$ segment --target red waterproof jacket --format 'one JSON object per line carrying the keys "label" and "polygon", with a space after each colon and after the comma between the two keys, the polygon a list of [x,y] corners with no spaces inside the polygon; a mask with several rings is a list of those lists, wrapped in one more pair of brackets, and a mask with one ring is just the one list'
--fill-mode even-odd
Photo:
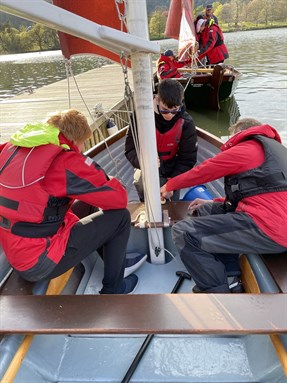
{"label": "red waterproof jacket", "polygon": [[164,56],[166,55],[161,54],[160,58],[157,61],[157,72],[158,76],[160,79],[171,78],[178,78],[182,77],[181,73],[176,69],[181,68],[190,63],[190,60],[183,61],[171,60],[169,56]]}
{"label": "red waterproof jacket", "polygon": [[[59,136],[60,144],[64,144],[69,150],[62,149],[51,144],[36,147],[32,150],[19,146],[14,157],[13,155],[6,166],[9,150],[16,148],[9,144],[0,146],[1,181],[0,186],[0,241],[9,262],[15,269],[21,271],[28,270],[36,264],[40,256],[45,253],[53,262],[58,263],[64,254],[71,228],[79,219],[71,211],[69,207],[74,200],[78,199],[87,203],[105,210],[126,208],[127,204],[127,192],[117,179],[113,178],[110,180],[102,169],[91,159],[81,154],[76,146],[60,134]],[[38,233],[49,224],[53,224],[53,220],[60,224],[55,234],[48,234],[38,238]],[[64,206],[57,215],[49,208],[56,202],[62,201]],[[28,229],[29,233],[34,233],[31,238],[22,234]],[[23,183],[21,188],[19,183],[21,174],[23,174]],[[29,156],[25,155],[29,151]]]}
{"label": "red waterproof jacket", "polygon": [[[256,127],[252,127],[233,136],[221,147],[222,152],[204,162],[183,174],[169,180],[166,185],[166,190],[171,191],[206,183],[223,177],[241,173],[259,166],[264,162],[264,150],[260,142],[253,139],[246,140],[247,138],[257,134],[274,139],[281,142],[280,136],[276,130],[268,125],[263,125]],[[282,246],[287,247],[287,234],[286,230],[287,224],[287,191],[279,191],[268,193],[260,194],[244,198],[239,202],[236,211],[240,212],[244,212],[250,216],[261,230],[274,241]]]}
{"label": "red waterproof jacket", "polygon": [[226,46],[224,43],[224,39],[223,34],[219,26],[214,24],[209,27],[206,27],[200,35],[199,44],[200,42],[199,60],[207,56],[210,64],[215,64],[223,61],[229,57],[228,51]]}

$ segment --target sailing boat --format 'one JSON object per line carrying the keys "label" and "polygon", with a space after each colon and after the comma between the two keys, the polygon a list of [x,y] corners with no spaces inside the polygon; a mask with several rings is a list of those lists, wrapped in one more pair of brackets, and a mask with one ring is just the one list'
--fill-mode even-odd
{"label": "sailing boat", "polygon": [[179,1],[175,0],[171,0],[165,32],[165,35],[178,40],[178,56],[180,61],[191,57],[191,68],[183,68],[178,69],[186,75],[179,80],[185,87],[185,101],[187,108],[191,110],[195,107],[208,108],[216,110],[220,110],[220,102],[228,99],[233,95],[240,77],[240,73],[236,69],[229,65],[223,64],[218,64],[213,67],[198,67],[198,63],[196,51],[196,34],[194,24],[192,17],[193,9],[193,0],[185,0]]}
{"label": "sailing boat", "polygon": [[[272,342],[284,348],[284,341],[275,336],[275,331],[286,332],[286,322],[284,330],[275,328],[282,322],[274,306],[274,321],[270,324],[271,313],[264,309],[264,303],[280,300],[284,294],[263,297],[246,294],[238,296],[221,295],[197,296],[192,294],[193,281],[185,280],[175,298],[167,294],[178,287],[177,271],[185,271],[171,241],[170,224],[182,218],[187,203],[179,201],[164,207],[164,221],[160,202],[154,143],[153,112],[150,52],[159,53],[159,46],[148,41],[146,8],[143,0],[129,2],[128,16],[129,34],[104,27],[40,0],[24,1],[1,0],[0,10],[33,20],[88,40],[121,56],[124,52],[131,57],[131,66],[134,78],[135,107],[137,115],[143,166],[150,170],[146,174],[147,187],[150,192],[146,208],[138,202],[129,204],[133,222],[128,252],[148,253],[149,261],[137,272],[140,282],[135,296],[97,296],[101,286],[103,267],[99,254],[93,253],[80,266],[64,290],[66,295],[59,297],[39,297],[38,304],[43,303],[41,310],[33,311],[30,296],[15,296],[15,283],[19,282],[16,275],[10,271],[4,257],[0,255],[2,292],[7,294],[0,297],[1,316],[0,333],[7,334],[2,338],[0,346],[0,377],[4,375],[22,340],[22,336],[13,334],[36,334],[15,378],[1,381],[6,383],[99,382],[137,382],[287,382],[283,369],[272,346]],[[126,182],[129,192],[133,169],[123,157],[124,129],[90,150],[88,154],[105,168],[114,164],[113,172]],[[260,256],[244,256],[243,261],[246,292],[284,292],[284,283],[277,284]],[[199,146],[198,162],[218,153],[221,143],[219,139],[198,128]],[[139,363],[132,375],[126,373],[146,338],[145,333],[157,333],[143,356],[137,358]],[[46,286],[22,282],[20,292],[43,294]],[[223,182],[217,181],[207,186],[215,197],[223,193]],[[259,313],[258,324],[248,320],[250,313]],[[239,304],[234,313],[228,309],[227,301]],[[112,164],[107,154],[107,147],[115,160]],[[275,271],[273,262],[269,259],[269,269]],[[13,308],[18,309],[18,315],[10,315]],[[137,36],[138,31],[144,32],[142,37]],[[268,331],[272,333],[273,339],[271,343]],[[25,332],[21,325],[28,326]],[[285,356],[281,347],[280,356]]]}

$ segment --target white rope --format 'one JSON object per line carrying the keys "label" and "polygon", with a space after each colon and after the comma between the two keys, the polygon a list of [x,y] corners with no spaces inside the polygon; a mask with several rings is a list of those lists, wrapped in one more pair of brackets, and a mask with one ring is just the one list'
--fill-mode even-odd
{"label": "white rope", "polygon": [[[128,32],[128,29],[126,17],[126,1],[124,0],[115,0],[115,3],[119,19],[121,22],[121,31],[123,31],[123,24]],[[120,10],[119,4],[124,4],[124,12],[123,14]]]}
{"label": "white rope", "polygon": [[71,61],[69,59],[65,59],[65,66],[67,82],[68,101],[68,106],[70,110],[71,106],[71,102],[70,93],[71,95],[70,87],[70,83],[69,78],[70,80],[71,65]]}
{"label": "white rope", "polygon": [[[91,119],[93,123],[95,123],[95,119],[82,94],[79,86],[73,72],[72,67],[70,60],[67,60],[66,66],[66,70],[68,82],[69,85],[69,77],[72,77],[78,92],[84,104]],[[111,160],[114,164],[117,179],[118,178],[125,186],[125,184],[121,179],[119,175],[118,169],[118,165],[119,161],[114,159],[112,155],[111,151],[101,130],[96,126],[95,130],[99,133],[102,142],[104,142],[109,155],[111,159]],[[69,96],[68,94],[69,102],[69,108],[71,108],[70,85],[68,86]],[[102,113],[106,119],[107,120],[111,117],[107,115],[104,111]]]}

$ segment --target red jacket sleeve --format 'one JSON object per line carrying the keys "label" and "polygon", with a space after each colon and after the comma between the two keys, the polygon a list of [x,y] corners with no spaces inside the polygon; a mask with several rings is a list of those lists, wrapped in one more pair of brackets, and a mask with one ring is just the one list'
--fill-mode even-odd
{"label": "red jacket sleeve", "polygon": [[207,183],[225,176],[232,175],[254,168],[262,164],[264,160],[264,151],[259,142],[249,140],[239,144],[225,151],[218,154],[214,157],[206,160],[199,165],[188,171],[176,177],[170,179],[166,184],[166,190],[169,191],[175,190]]}
{"label": "red jacket sleeve", "polygon": [[109,179],[103,169],[93,160],[78,153],[72,151],[62,153],[54,160],[47,173],[44,182],[44,187],[49,194],[58,197],[68,197],[81,200],[82,201],[105,210],[126,208],[128,199],[126,190],[116,178]]}

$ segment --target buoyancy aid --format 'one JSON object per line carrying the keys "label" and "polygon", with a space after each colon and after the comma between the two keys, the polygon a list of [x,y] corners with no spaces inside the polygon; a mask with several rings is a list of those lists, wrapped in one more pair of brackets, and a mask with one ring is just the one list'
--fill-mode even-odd
{"label": "buoyancy aid", "polygon": [[[159,78],[159,79],[170,78],[177,78],[181,77],[181,75],[178,71],[178,69],[175,65],[173,60],[172,62],[169,58],[170,57],[166,57],[163,55],[161,55],[159,59],[157,61],[157,74]],[[161,69],[162,66],[166,66],[165,69],[164,73],[163,70],[164,69]],[[182,67],[184,65],[183,63]]]}
{"label": "buoyancy aid", "polygon": [[63,149],[61,146],[50,144],[30,148],[17,146],[7,143],[2,152],[0,158],[0,172],[1,176],[0,187],[0,226],[16,235],[33,238],[39,238],[52,235],[56,233],[62,223],[71,201],[69,198],[58,198],[50,196],[42,187],[42,182],[51,164]]}
{"label": "buoyancy aid", "polygon": [[159,159],[164,161],[168,160],[172,158],[177,154],[178,148],[179,143],[181,138],[184,121],[184,118],[179,118],[175,123],[171,129],[164,133],[160,133],[156,128],[156,134],[157,148]]}
{"label": "buoyancy aid", "polygon": [[273,192],[286,191],[287,189],[287,148],[286,148],[276,140],[260,135],[254,135],[252,136],[248,136],[247,139],[254,139],[258,141],[262,144],[264,150],[265,158],[264,162],[259,167],[234,175],[225,177],[225,191],[227,199],[232,205],[234,207],[236,207],[239,201],[244,198],[260,194]]}
{"label": "buoyancy aid", "polygon": [[[199,57],[200,61],[206,54],[210,63],[211,64],[215,64],[219,62],[223,61],[229,57],[228,51],[226,46],[224,43],[224,37],[222,31],[218,25],[214,24],[209,28],[205,28],[204,32],[200,36],[201,41],[200,42],[201,47]],[[214,41],[214,44],[212,48],[210,48],[212,45]]]}

